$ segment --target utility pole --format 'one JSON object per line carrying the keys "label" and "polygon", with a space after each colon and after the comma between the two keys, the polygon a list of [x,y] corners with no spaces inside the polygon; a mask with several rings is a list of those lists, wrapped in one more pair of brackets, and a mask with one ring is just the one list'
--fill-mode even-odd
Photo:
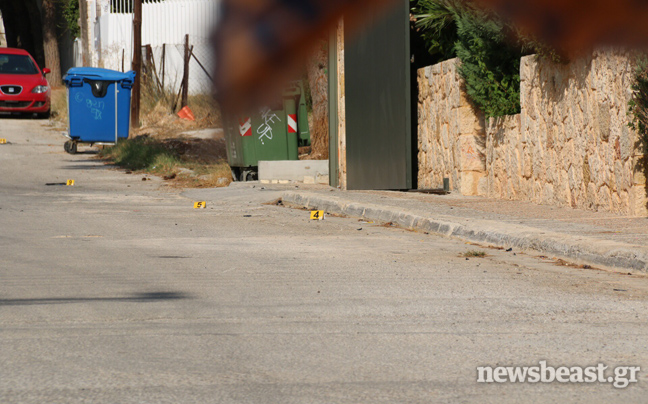
{"label": "utility pole", "polygon": [[133,26],[134,38],[133,51],[132,68],[136,73],[135,81],[132,92],[131,123],[131,127],[139,127],[140,107],[142,59],[141,44],[142,11],[142,0],[134,0],[134,13]]}
{"label": "utility pole", "polygon": [[189,37],[188,33],[185,37],[185,43],[184,66],[184,71],[182,85],[182,102],[181,107],[183,108],[188,105],[188,95],[189,73],[189,68],[191,56],[192,49],[190,49],[189,41]]}
{"label": "utility pole", "polygon": [[90,52],[91,47],[90,46],[91,42],[90,39],[88,21],[89,16],[88,11],[88,7],[87,0],[79,0],[80,27],[80,31],[82,47],[82,62],[84,67],[92,67],[92,60]]}

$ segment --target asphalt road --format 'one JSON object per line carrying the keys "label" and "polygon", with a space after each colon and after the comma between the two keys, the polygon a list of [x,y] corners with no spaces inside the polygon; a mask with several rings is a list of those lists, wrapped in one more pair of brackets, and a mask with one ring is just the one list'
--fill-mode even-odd
{"label": "asphalt road", "polygon": [[[37,121],[0,118],[0,136],[10,142],[0,148],[0,403],[402,403],[647,402],[648,392],[648,278],[554,265],[551,261],[518,253],[486,249],[443,238],[332,216],[321,222],[309,221],[307,212],[263,204],[279,197],[283,188],[252,184],[182,193],[166,188],[159,179],[142,181],[143,176],[115,170],[96,161],[93,154],[68,155],[63,152],[63,138]],[[620,390],[607,383],[477,383],[477,366],[534,366],[545,359],[550,366],[641,366],[638,382]],[[466,258],[460,254],[473,250],[486,251],[487,258]],[[193,210],[193,201],[208,200],[208,209]],[[69,179],[77,181],[74,187],[51,185]]]}

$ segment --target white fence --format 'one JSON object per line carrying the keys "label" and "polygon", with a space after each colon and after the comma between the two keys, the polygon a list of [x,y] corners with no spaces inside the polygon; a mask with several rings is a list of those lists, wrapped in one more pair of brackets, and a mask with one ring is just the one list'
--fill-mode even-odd
{"label": "white fence", "polygon": [[7,45],[6,38],[4,30],[4,25],[1,13],[0,16],[0,47],[6,47]]}
{"label": "white fence", "polygon": [[[196,57],[210,74],[215,64],[209,39],[218,19],[219,0],[145,0],[142,9],[142,46],[151,45],[159,75],[163,74],[160,66],[165,65],[164,77],[160,77],[168,90],[176,91],[183,75],[184,61],[184,43],[185,35],[189,35],[191,46]],[[132,0],[111,0],[101,2],[101,12],[95,27],[96,49],[98,53],[98,64],[113,70],[130,70],[132,59],[133,27]],[[212,82],[193,57],[190,64],[189,87],[190,94],[205,93],[211,91]],[[166,47],[164,62],[162,58],[162,46]]]}

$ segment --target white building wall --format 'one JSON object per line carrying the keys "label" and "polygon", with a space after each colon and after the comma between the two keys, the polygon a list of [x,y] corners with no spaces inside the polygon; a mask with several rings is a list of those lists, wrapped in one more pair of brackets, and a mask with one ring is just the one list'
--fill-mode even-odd
{"label": "white building wall", "polygon": [[[148,45],[152,47],[158,74],[161,75],[162,59],[162,49],[165,44],[166,50],[164,83],[169,90],[176,91],[183,73],[184,38],[187,33],[190,37],[190,45],[194,45],[194,53],[210,74],[214,67],[212,52],[209,41],[211,33],[217,23],[219,4],[219,0],[165,0],[157,3],[144,3],[142,14],[142,46]],[[96,4],[96,16],[93,22],[95,39],[96,65],[115,70],[129,70],[132,62],[133,50],[133,13],[118,13],[111,9],[109,0],[87,0]],[[190,79],[189,90],[192,94],[210,92],[212,85],[211,80],[196,61],[192,58],[190,65]]]}
{"label": "white building wall", "polygon": [[4,25],[1,14],[0,17],[0,47],[6,47],[7,45],[7,43],[4,29]]}

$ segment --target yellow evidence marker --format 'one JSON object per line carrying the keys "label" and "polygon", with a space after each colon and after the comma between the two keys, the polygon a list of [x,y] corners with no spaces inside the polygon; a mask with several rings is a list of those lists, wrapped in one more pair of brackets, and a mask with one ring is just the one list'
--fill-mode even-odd
{"label": "yellow evidence marker", "polygon": [[207,203],[206,205],[206,201],[202,201],[198,202],[195,202],[194,205],[194,209],[206,209]]}
{"label": "yellow evidence marker", "polygon": [[0,138],[0,144],[6,144],[7,142],[7,140],[3,138]]}
{"label": "yellow evidence marker", "polygon": [[310,219],[313,220],[323,220],[325,217],[325,212],[321,210],[314,210],[316,211],[311,211]]}
{"label": "yellow evidence marker", "polygon": [[67,179],[66,186],[74,186],[75,184],[75,180],[73,180],[69,179],[68,181]]}

